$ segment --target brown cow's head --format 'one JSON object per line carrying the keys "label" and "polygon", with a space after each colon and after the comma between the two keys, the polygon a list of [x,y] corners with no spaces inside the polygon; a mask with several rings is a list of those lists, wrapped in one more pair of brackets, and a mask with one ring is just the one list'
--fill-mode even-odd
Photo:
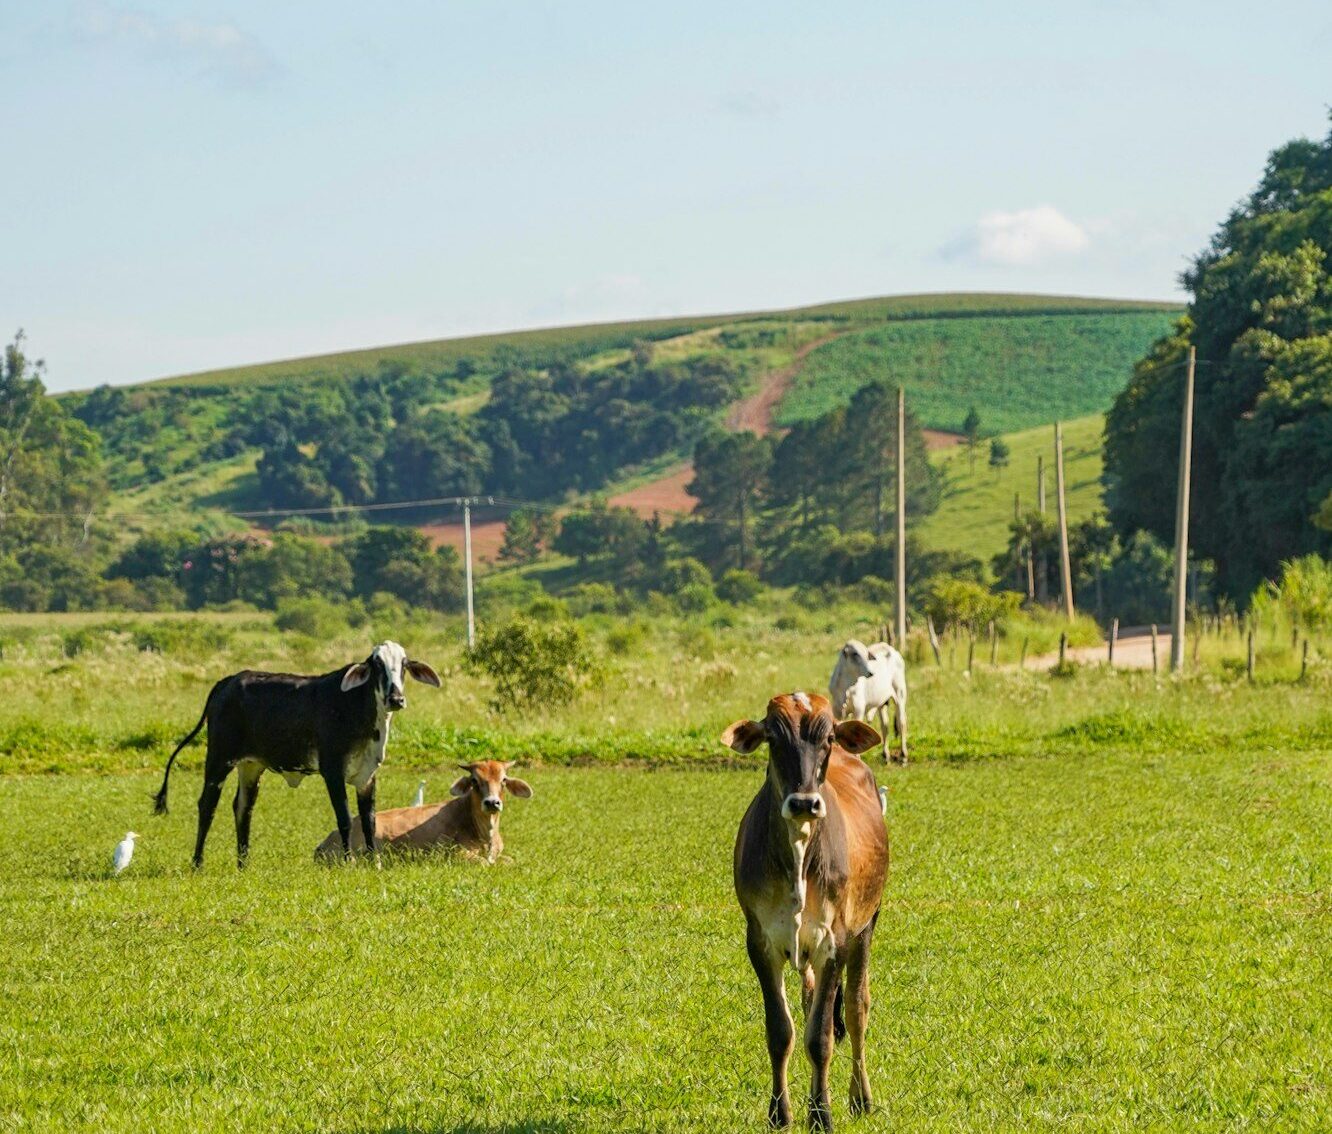
{"label": "brown cow's head", "polygon": [[487,760],[457,765],[465,774],[455,781],[450,789],[450,794],[456,797],[471,796],[473,807],[487,813],[496,814],[502,811],[506,792],[518,798],[531,798],[532,788],[523,780],[506,775],[513,762]]}
{"label": "brown cow's head", "polygon": [[768,778],[781,803],[781,815],[789,822],[803,822],[821,818],[827,813],[822,789],[834,743],[853,754],[867,751],[880,742],[877,732],[865,723],[853,720],[836,723],[827,698],[796,692],[772,698],[763,721],[741,720],[730,725],[722,734],[721,741],[739,753],[751,753],[765,740],[769,746]]}

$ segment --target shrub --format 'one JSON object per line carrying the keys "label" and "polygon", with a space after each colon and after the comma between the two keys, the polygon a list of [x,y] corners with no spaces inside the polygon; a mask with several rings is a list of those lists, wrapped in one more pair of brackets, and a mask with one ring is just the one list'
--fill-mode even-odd
{"label": "shrub", "polygon": [[495,684],[495,694],[490,705],[497,711],[566,705],[574,699],[580,687],[594,672],[593,661],[579,628],[570,622],[541,623],[527,617],[519,616],[506,623],[480,633],[474,649],[467,655],[464,664],[469,671],[488,676]]}
{"label": "shrub", "polygon": [[579,616],[595,613],[611,614],[620,612],[624,609],[625,601],[612,585],[601,582],[586,582],[573,588],[568,592],[567,600],[570,610]]}
{"label": "shrub", "polygon": [[548,595],[543,594],[529,603],[526,612],[527,616],[544,622],[561,621],[567,621],[571,615],[568,604],[561,599]]}
{"label": "shrub", "polygon": [[631,652],[647,637],[648,629],[647,625],[641,621],[627,622],[614,627],[607,632],[606,639],[607,648],[616,655],[625,655]]}
{"label": "shrub", "polygon": [[706,566],[696,558],[685,557],[668,562],[661,570],[660,589],[666,594],[675,595],[692,586],[702,585],[712,590],[712,575]]}
{"label": "shrub", "polygon": [[324,599],[312,597],[296,599],[284,599],[278,605],[275,624],[279,630],[304,634],[310,637],[325,639],[334,637],[347,630],[348,625],[345,612],[338,606]]}
{"label": "shrub", "polygon": [[675,603],[680,612],[686,614],[696,614],[705,612],[716,602],[717,596],[710,583],[697,582],[688,584],[675,593],[674,598]]}
{"label": "shrub", "polygon": [[1017,613],[1022,599],[1018,592],[1006,591],[995,593],[982,585],[968,580],[951,578],[940,578],[931,583],[925,609],[939,626],[954,623],[967,625],[973,628],[983,626],[990,621],[1000,622]]}
{"label": "shrub", "polygon": [[763,583],[751,571],[732,569],[727,571],[717,585],[716,590],[718,597],[727,602],[737,605],[742,605],[754,602],[764,591]]}

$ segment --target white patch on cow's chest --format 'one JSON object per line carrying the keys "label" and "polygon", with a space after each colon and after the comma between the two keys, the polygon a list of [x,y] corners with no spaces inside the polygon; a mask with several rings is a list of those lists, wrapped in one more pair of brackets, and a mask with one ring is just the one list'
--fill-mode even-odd
{"label": "white patch on cow's chest", "polygon": [[817,968],[823,966],[835,945],[829,911],[817,894],[811,904],[806,875],[808,845],[812,829],[812,820],[791,825],[791,847],[793,859],[793,876],[789,893],[777,893],[759,909],[765,935],[775,950],[783,954],[798,973],[811,963]]}
{"label": "white patch on cow's chest", "polygon": [[385,760],[391,718],[391,714],[383,713],[379,720],[374,734],[360,750],[354,750],[348,754],[345,767],[345,780],[359,792],[365,790]]}

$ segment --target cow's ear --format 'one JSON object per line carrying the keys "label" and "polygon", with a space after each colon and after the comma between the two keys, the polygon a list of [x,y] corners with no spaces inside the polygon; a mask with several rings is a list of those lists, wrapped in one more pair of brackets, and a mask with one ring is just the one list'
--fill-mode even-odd
{"label": "cow's ear", "polygon": [[766,739],[766,729],[763,723],[750,720],[741,720],[733,723],[726,728],[721,735],[721,742],[735,751],[742,754],[753,753]]}
{"label": "cow's ear", "polygon": [[341,683],[341,691],[348,691],[366,683],[370,676],[370,666],[365,663],[358,663],[351,666],[345,671]]}
{"label": "cow's ear", "polygon": [[464,796],[471,790],[472,782],[472,777],[470,773],[461,777],[452,784],[449,790],[451,796],[458,797]]}
{"label": "cow's ear", "polygon": [[416,681],[436,687],[441,687],[442,682],[435,670],[426,663],[409,659],[406,664],[406,670]]}
{"label": "cow's ear", "polygon": [[849,753],[860,754],[873,748],[880,743],[881,739],[877,731],[864,722],[853,719],[836,724],[834,734],[837,744]]}
{"label": "cow's ear", "polygon": [[532,794],[532,789],[528,783],[522,779],[505,777],[504,785],[508,792],[519,798],[531,798]]}

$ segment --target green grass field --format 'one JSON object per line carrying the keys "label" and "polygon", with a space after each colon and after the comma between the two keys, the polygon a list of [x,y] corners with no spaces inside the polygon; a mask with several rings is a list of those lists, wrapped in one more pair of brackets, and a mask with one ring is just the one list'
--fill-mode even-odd
{"label": "green grass field", "polygon": [[[202,752],[189,749],[173,775],[171,815],[151,818],[149,799],[172,741],[192,725],[210,682],[243,664],[314,672],[361,655],[372,632],[330,643],[276,634],[264,616],[145,618],[111,627],[76,615],[4,619],[0,681],[16,694],[0,704],[0,880],[7,962],[0,977],[0,1129],[435,1131],[762,1130],[767,1078],[759,1001],[729,883],[730,847],[741,812],[762,781],[761,760],[738,758],[715,742],[722,726],[793,686],[821,689],[840,639],[870,629],[839,609],[797,631],[774,631],[764,612],[738,613],[735,625],[658,620],[622,651],[608,649],[626,623],[589,620],[608,680],[572,705],[521,718],[490,714],[485,683],[458,670],[457,620],[397,626],[394,633],[443,672],[444,691],[412,685],[382,776],[381,807],[404,804],[422,775],[437,798],[454,776],[453,761],[496,755],[521,758],[536,796],[505,809],[508,861],[493,868],[447,859],[320,869],[309,856],[333,822],[320,784],[293,791],[269,776],[255,814],[252,868],[236,874],[231,818],[220,808],[202,876],[188,870]],[[1209,639],[1204,671],[1181,682],[1085,667],[1064,678],[1007,669],[913,668],[911,767],[872,765],[889,790],[894,861],[877,938],[869,1062],[879,1110],[852,1129],[1323,1129],[1332,1118],[1326,992],[1332,941],[1332,717],[1327,642],[1319,641],[1308,680],[1297,684],[1284,633],[1273,627],[1255,686],[1236,675],[1237,639]],[[128,873],[109,877],[110,850],[129,827],[144,835]],[[836,1120],[846,1122],[847,1053],[835,1060]]]}
{"label": "green grass field", "polygon": [[[1009,466],[997,470],[989,466],[989,441],[978,444],[973,462],[965,446],[936,452],[932,458],[946,473],[944,496],[938,510],[920,522],[919,532],[928,547],[966,552],[987,561],[1007,546],[1014,494],[1019,495],[1023,512],[1037,507],[1037,456],[1045,458],[1047,509],[1052,516],[1056,509],[1053,427],[1047,425],[1003,436],[1010,448]],[[1099,414],[1064,423],[1066,494],[1070,524],[1086,518],[1102,508],[1103,492],[1101,482],[1103,417]]]}
{"label": "green grass field", "polygon": [[1126,382],[1133,364],[1156,338],[1167,331],[1173,316],[1168,310],[1072,314],[1035,314],[1018,316],[922,319],[892,323],[847,334],[811,352],[779,410],[779,420],[787,424],[816,417],[847,401],[858,388],[876,379],[905,386],[911,410],[925,427],[959,431],[970,406],[977,407],[985,434],[1007,432],[1104,411]]}

